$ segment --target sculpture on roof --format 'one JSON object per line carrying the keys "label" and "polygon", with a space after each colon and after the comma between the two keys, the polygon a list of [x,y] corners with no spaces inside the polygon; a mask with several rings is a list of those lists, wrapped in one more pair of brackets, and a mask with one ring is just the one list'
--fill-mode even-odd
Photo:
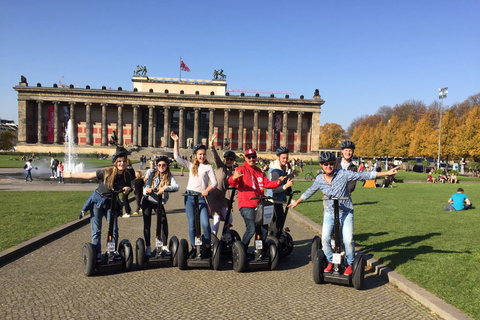
{"label": "sculpture on roof", "polygon": [[223,74],[223,69],[219,69],[221,70],[214,70],[213,74],[214,80],[224,80],[226,79],[226,75]]}
{"label": "sculpture on roof", "polygon": [[135,70],[134,71],[134,75],[140,75],[145,76],[147,72],[147,70],[146,66],[137,65],[137,69]]}

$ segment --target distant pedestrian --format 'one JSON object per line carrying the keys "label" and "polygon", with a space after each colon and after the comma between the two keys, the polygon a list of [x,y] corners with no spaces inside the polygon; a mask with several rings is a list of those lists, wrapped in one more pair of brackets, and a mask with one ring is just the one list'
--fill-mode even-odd
{"label": "distant pedestrian", "polygon": [[65,183],[63,175],[64,167],[63,161],[62,163],[60,160],[58,167],[57,165],[58,173],[58,183]]}
{"label": "distant pedestrian", "polygon": [[141,209],[141,203],[143,195],[143,188],[145,183],[140,171],[136,171],[135,175],[135,179],[133,184],[134,186],[134,192],[137,206],[136,211],[132,214],[137,216]]}
{"label": "distant pedestrian", "polygon": [[28,180],[29,177],[31,182],[33,179],[31,173],[31,172],[33,168],[32,161],[34,160],[30,159],[26,162],[24,168],[26,171],[25,182],[29,181]]}

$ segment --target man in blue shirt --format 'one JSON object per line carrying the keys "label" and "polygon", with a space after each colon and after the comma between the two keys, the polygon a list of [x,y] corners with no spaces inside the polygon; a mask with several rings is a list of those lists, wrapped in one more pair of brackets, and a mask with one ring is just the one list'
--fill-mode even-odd
{"label": "man in blue shirt", "polygon": [[446,211],[457,211],[470,209],[472,205],[468,198],[464,193],[464,191],[462,188],[458,188],[456,193],[451,196],[448,201],[450,203],[444,207],[445,212]]}

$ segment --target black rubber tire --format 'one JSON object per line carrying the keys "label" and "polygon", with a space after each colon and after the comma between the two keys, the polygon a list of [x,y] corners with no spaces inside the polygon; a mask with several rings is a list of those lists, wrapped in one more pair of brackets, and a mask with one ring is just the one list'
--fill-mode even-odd
{"label": "black rubber tire", "polygon": [[85,243],[82,250],[82,254],[83,270],[85,276],[92,276],[95,274],[96,264],[96,251],[94,245],[91,243]]}
{"label": "black rubber tire", "polygon": [[292,236],[287,232],[285,232],[285,237],[283,236],[283,232],[282,234],[282,238],[279,242],[280,244],[279,248],[280,258],[282,259],[286,257],[292,253],[294,246],[294,244]]}
{"label": "black rubber tire", "polygon": [[221,244],[217,237],[213,238],[212,251],[212,261],[213,269],[216,270],[220,270],[221,268]]}
{"label": "black rubber tire", "polygon": [[267,239],[266,242],[267,247],[268,245],[268,249],[270,261],[270,267],[269,265],[270,270],[275,270],[278,264],[279,258],[280,260],[280,255],[278,249],[278,248],[275,242]]}
{"label": "black rubber tire", "polygon": [[314,261],[316,252],[320,249],[322,249],[321,239],[319,236],[315,236],[312,241],[311,250],[311,258],[312,264]]}
{"label": "black rubber tire", "polygon": [[186,239],[181,239],[180,242],[178,249],[177,258],[177,265],[180,270],[186,270],[187,268],[187,261],[189,252],[188,251],[188,243]]}
{"label": "black rubber tire", "polygon": [[232,229],[229,230],[232,240],[232,243],[236,241],[241,241],[241,237],[238,233],[238,232]]}
{"label": "black rubber tire", "polygon": [[177,257],[179,245],[179,241],[177,237],[176,236],[172,236],[169,242],[169,249],[171,253],[173,267],[177,267],[178,266]]}
{"label": "black rubber tire", "polygon": [[246,264],[246,255],[245,248],[242,242],[240,241],[235,241],[232,248],[232,262],[234,271],[238,272],[242,272],[245,270]]}
{"label": "black rubber tire", "polygon": [[146,265],[145,243],[143,238],[138,238],[136,242],[136,260],[137,268],[140,270],[144,269]]}
{"label": "black rubber tire", "polygon": [[316,284],[320,284],[324,283],[324,272],[326,260],[323,250],[319,249],[315,254],[315,258],[313,262],[313,279]]}
{"label": "black rubber tire", "polygon": [[122,239],[120,243],[118,248],[118,252],[122,255],[124,260],[122,266],[123,271],[129,271],[132,269],[133,263],[133,250],[131,244],[128,239]]}
{"label": "black rubber tire", "polygon": [[354,288],[358,290],[362,290],[363,289],[364,279],[364,275],[366,262],[364,258],[361,254],[357,254],[355,257],[353,264],[352,280],[352,284]]}

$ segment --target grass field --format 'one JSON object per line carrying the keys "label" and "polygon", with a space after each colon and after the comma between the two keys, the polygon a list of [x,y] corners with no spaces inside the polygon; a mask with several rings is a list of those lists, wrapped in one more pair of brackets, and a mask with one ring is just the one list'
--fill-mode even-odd
{"label": "grass field", "polygon": [[[0,155],[0,167],[7,168],[23,168],[25,161],[21,161],[21,155],[17,156],[5,155]],[[113,165],[110,158],[105,160],[101,160],[97,158],[78,158],[77,163],[83,162],[86,168],[96,168]],[[34,158],[33,165],[39,167],[48,167],[50,164],[50,158],[42,157],[38,158]],[[57,158],[61,161],[63,161],[63,157]],[[137,163],[139,161],[132,161],[133,163]]]}
{"label": "grass field", "polygon": [[[352,198],[355,208],[355,220],[354,237],[356,246],[422,287],[475,318],[480,318],[480,271],[480,245],[478,233],[480,210],[474,209],[466,211],[450,212],[443,211],[443,206],[460,185],[442,184],[406,184],[398,183],[392,188],[381,189],[363,188],[359,182]],[[321,224],[323,216],[321,201],[322,194],[318,191],[313,197],[297,206],[296,210],[313,220]],[[480,203],[480,184],[461,184],[474,206]],[[311,186],[311,182],[296,182],[294,188],[303,191]]]}

